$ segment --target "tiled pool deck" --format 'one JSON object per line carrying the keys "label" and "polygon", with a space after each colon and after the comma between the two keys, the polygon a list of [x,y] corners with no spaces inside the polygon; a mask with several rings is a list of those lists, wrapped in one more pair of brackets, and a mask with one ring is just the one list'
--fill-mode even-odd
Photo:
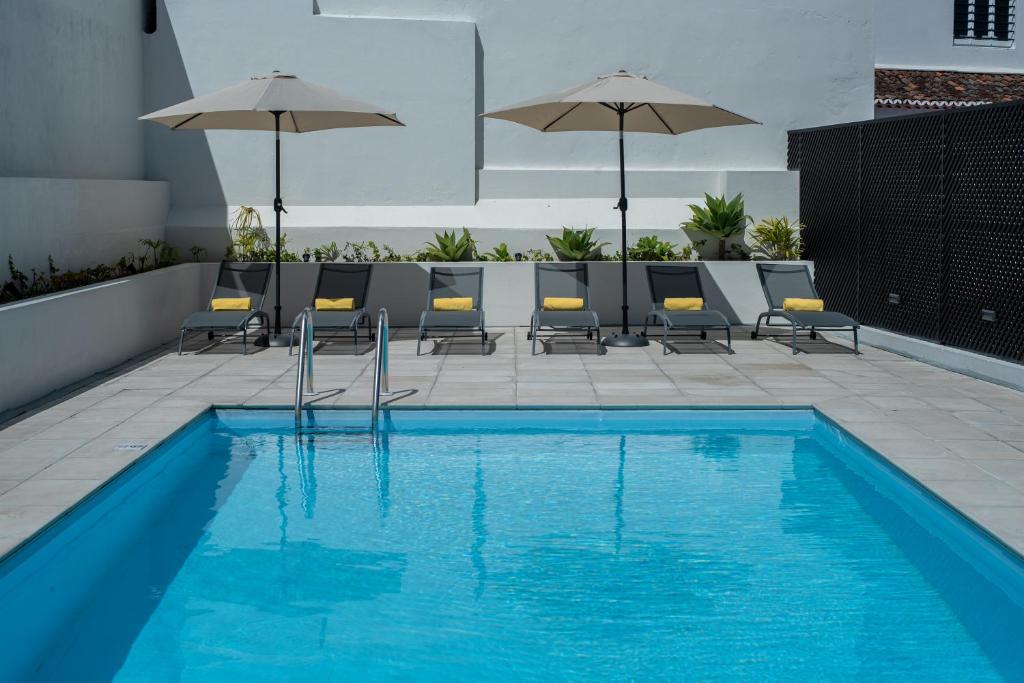
{"label": "tiled pool deck", "polygon": [[[944,370],[869,347],[857,358],[841,345],[820,340],[802,344],[806,352],[793,357],[787,346],[739,333],[735,355],[727,356],[715,343],[687,342],[676,344],[681,353],[664,356],[659,343],[644,349],[612,349],[598,356],[593,344],[557,342],[549,355],[531,356],[525,329],[492,330],[492,354],[480,357],[478,344],[470,340],[423,346],[433,354],[415,357],[415,341],[407,334],[392,340],[390,370],[396,405],[679,405],[813,405],[1019,552],[1024,553],[1024,393]],[[293,403],[296,359],[284,349],[262,349],[243,358],[232,341],[207,348],[205,337],[188,344],[186,356],[168,350],[0,429],[0,555],[11,550],[211,404],[272,405],[288,406]],[[350,342],[340,340],[321,349],[316,356],[314,405],[367,405],[370,399],[373,353],[364,343],[356,356]]]}

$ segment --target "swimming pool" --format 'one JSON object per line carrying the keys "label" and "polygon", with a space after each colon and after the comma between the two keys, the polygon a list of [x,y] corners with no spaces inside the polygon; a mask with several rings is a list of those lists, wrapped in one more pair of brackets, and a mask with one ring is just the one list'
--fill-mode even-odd
{"label": "swimming pool", "polygon": [[392,411],[376,444],[354,427],[367,423],[361,411],[317,411],[318,432],[295,439],[289,412],[219,410],[203,416],[0,565],[0,638],[5,650],[0,679],[93,680],[364,680],[395,679],[500,680],[665,678],[694,680],[865,679],[989,680],[1024,678],[1024,564],[1003,548],[811,410],[463,411]]}

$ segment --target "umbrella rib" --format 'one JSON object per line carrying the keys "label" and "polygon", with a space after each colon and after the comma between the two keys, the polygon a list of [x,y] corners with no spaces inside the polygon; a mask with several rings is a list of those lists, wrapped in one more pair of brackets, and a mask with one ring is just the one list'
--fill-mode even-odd
{"label": "umbrella rib", "polygon": [[197,113],[171,127],[172,130],[177,130],[182,126],[186,124],[199,117],[203,113]]}
{"label": "umbrella rib", "polygon": [[294,115],[294,111],[290,110],[288,112],[292,121],[295,132],[298,133],[303,132],[300,130]]}
{"label": "umbrella rib", "polygon": [[659,120],[663,124],[670,134],[674,135],[676,134],[666,121],[654,107],[654,106],[649,103],[647,105]]}
{"label": "umbrella rib", "polygon": [[569,114],[582,104],[582,102],[578,102],[571,107],[549,123],[542,128],[542,132],[547,132],[550,127],[554,125],[559,121]]}
{"label": "umbrella rib", "polygon": [[404,124],[396,118],[381,113],[377,113],[377,117],[378,116],[392,122],[397,125],[404,127]]}

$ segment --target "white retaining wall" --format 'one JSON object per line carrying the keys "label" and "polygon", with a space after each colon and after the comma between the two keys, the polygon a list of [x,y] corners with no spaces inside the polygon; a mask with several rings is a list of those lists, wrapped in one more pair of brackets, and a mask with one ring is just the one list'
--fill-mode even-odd
{"label": "white retaining wall", "polygon": [[118,365],[175,337],[184,316],[201,305],[199,264],[184,264],[100,284],[6,305],[0,307],[0,359],[0,413],[40,398],[51,392]]}

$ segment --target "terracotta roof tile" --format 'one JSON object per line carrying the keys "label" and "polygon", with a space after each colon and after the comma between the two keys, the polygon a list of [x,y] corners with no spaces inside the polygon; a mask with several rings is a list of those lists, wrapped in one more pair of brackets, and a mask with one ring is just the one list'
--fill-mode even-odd
{"label": "terracotta roof tile", "polygon": [[943,71],[875,69],[875,105],[882,107],[923,108],[946,108],[986,104],[1024,99],[1024,74],[976,73]]}

